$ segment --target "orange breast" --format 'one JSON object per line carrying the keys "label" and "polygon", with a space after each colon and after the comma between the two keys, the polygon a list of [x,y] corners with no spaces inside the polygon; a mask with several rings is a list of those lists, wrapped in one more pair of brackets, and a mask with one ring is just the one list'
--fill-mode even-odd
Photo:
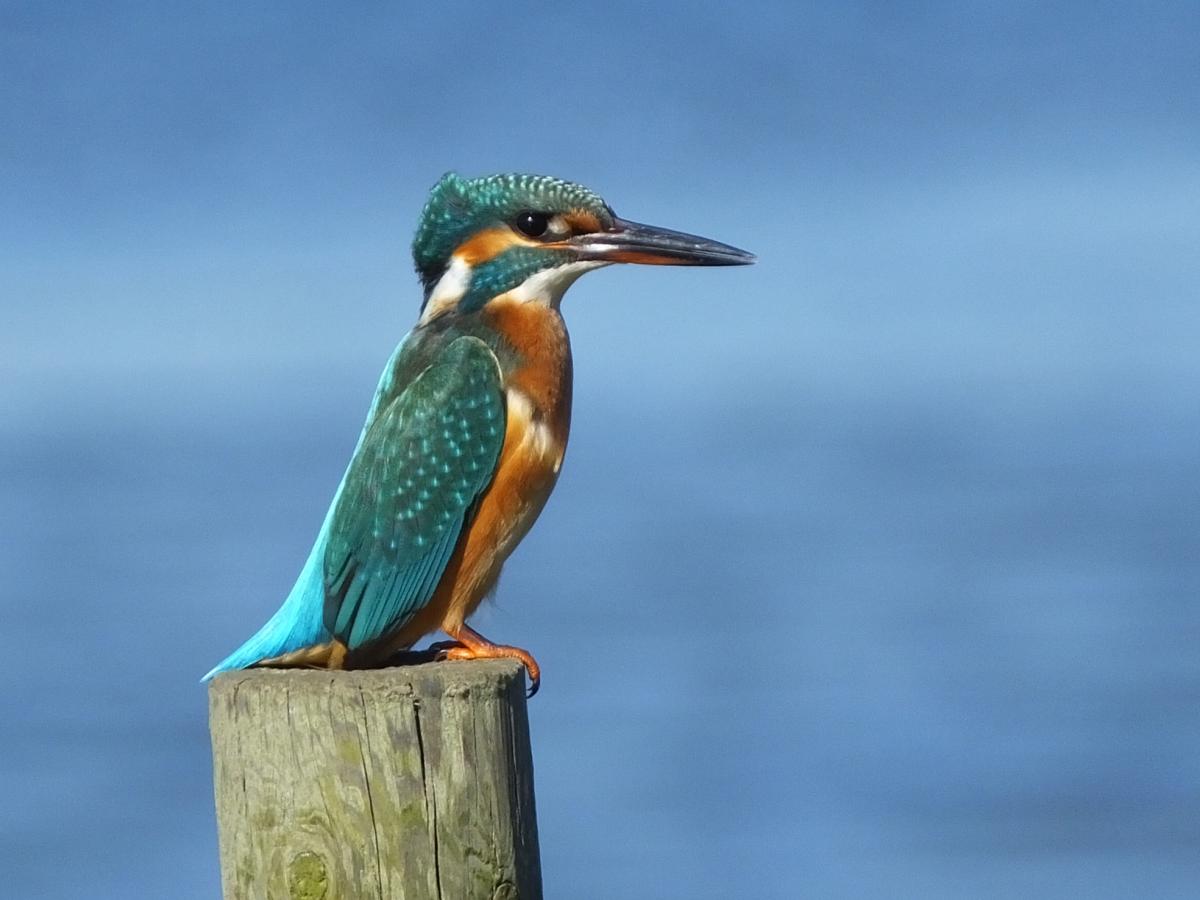
{"label": "orange breast", "polygon": [[518,356],[519,363],[505,374],[505,389],[516,389],[529,400],[534,420],[547,423],[565,449],[570,425],[572,370],[569,340],[563,320],[557,311],[536,303],[521,303],[498,298],[487,305],[482,312],[483,321],[493,330],[503,335]]}

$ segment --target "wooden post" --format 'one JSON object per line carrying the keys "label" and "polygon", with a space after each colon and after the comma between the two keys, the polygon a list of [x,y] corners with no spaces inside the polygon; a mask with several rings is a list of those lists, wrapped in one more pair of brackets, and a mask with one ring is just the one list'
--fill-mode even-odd
{"label": "wooden post", "polygon": [[210,717],[223,889],[226,900],[398,900],[402,898],[533,900],[542,897],[523,669],[508,660],[432,663],[370,671],[250,670],[219,675],[210,687]]}

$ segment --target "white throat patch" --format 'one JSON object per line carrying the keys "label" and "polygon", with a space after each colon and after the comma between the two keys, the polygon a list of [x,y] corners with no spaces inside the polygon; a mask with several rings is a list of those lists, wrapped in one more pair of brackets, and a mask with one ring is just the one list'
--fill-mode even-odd
{"label": "white throat patch", "polygon": [[521,303],[536,303],[557,309],[567,288],[584,273],[610,264],[606,261],[586,260],[568,263],[556,267],[541,270],[530,276],[518,286],[505,294],[506,297]]}

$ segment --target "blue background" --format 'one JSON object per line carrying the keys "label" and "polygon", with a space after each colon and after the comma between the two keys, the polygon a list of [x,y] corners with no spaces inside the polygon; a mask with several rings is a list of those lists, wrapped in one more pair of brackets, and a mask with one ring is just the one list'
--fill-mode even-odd
{"label": "blue background", "polygon": [[442,172],[544,171],[592,185],[624,216],[708,235],[758,252],[760,265],[744,270],[612,269],[584,278],[564,303],[577,357],[573,445],[557,493],[477,622],[485,634],[531,648],[545,667],[545,688],[531,706],[545,880],[549,897],[1194,897],[1200,885],[1200,489],[1200,290],[1200,14],[1195,4],[743,4],[725,9],[693,3],[336,5],[2,4],[0,10],[0,544],[6,687],[0,695],[1,837],[8,897],[215,897],[219,888],[202,673],[266,619],[298,572],[357,434],[380,368],[418,309],[407,244],[426,191]]}

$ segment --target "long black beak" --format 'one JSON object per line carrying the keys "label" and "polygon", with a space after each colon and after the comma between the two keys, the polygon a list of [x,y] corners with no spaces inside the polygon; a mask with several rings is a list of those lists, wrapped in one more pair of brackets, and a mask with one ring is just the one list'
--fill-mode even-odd
{"label": "long black beak", "polygon": [[697,236],[654,226],[616,219],[611,230],[578,236],[570,239],[585,259],[657,265],[721,266],[744,265],[755,263],[756,257],[752,254],[728,245]]}

